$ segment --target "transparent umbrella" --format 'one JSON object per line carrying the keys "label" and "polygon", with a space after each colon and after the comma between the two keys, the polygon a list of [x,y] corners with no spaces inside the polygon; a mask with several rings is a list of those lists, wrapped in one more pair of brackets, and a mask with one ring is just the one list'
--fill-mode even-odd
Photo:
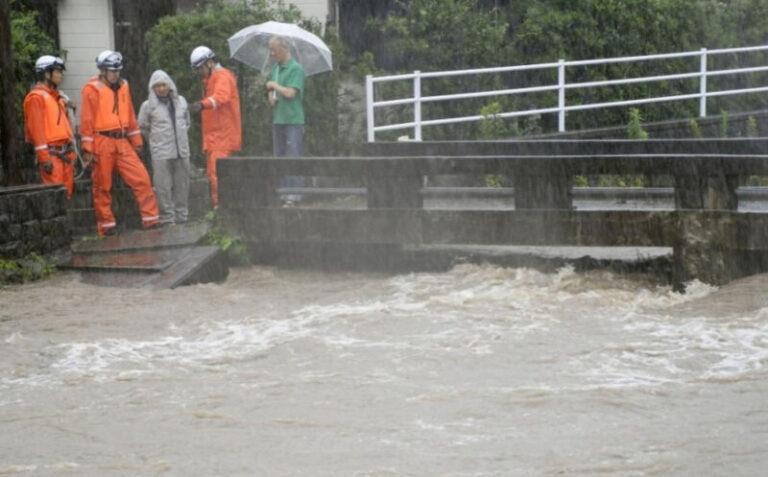
{"label": "transparent umbrella", "polygon": [[240,61],[266,74],[271,70],[272,62],[269,52],[269,41],[272,36],[278,35],[287,38],[291,44],[290,51],[293,58],[302,65],[304,72],[308,76],[332,70],[332,55],[330,50],[320,38],[296,25],[272,21],[243,28],[228,39],[230,57]]}

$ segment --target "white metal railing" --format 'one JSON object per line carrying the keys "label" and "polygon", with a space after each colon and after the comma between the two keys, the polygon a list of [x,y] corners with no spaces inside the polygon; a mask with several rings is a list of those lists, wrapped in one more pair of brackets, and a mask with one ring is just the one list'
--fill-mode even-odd
{"label": "white metal railing", "polygon": [[[717,70],[707,70],[708,58],[717,55],[768,51],[768,45],[761,46],[693,51],[654,55],[571,61],[561,59],[556,62],[502,67],[434,72],[422,72],[376,77],[366,76],[366,99],[367,137],[369,142],[375,142],[375,132],[408,129],[413,128],[413,140],[422,140],[422,127],[427,126],[484,120],[484,115],[476,115],[436,119],[423,119],[421,107],[423,103],[506,95],[515,95],[540,92],[557,91],[558,96],[557,106],[499,113],[495,117],[508,118],[553,113],[558,113],[558,132],[566,132],[566,112],[603,108],[695,99],[699,99],[699,117],[707,115],[707,97],[754,93],[768,91],[768,85],[748,88],[707,91],[707,77],[734,75],[768,71],[768,66],[751,67]],[[557,69],[557,84],[498,90],[431,96],[422,96],[421,79],[467,75],[490,74],[548,69]],[[566,83],[566,68],[570,67],[674,59],[698,56],[700,65],[698,71],[672,74],[585,82]],[[571,90],[684,79],[699,78],[699,92],[607,102],[567,105],[565,91]],[[399,99],[375,101],[374,90],[376,84],[396,81],[413,81],[413,96]],[[375,124],[375,109],[413,104],[413,121],[379,126]]]}

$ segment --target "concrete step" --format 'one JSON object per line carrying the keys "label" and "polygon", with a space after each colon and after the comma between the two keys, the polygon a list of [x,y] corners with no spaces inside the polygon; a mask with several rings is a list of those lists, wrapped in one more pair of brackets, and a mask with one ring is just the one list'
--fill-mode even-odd
{"label": "concrete step", "polygon": [[203,222],[178,225],[171,225],[161,228],[144,231],[134,230],[118,235],[97,239],[81,240],[73,244],[71,258],[58,267],[79,272],[83,282],[102,286],[129,287],[172,288],[183,285],[225,280],[228,274],[227,256],[216,246],[197,245],[210,229],[210,224]]}

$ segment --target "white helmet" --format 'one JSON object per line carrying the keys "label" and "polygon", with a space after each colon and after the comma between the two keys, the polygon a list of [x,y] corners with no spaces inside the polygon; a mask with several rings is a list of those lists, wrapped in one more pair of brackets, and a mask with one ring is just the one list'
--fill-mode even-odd
{"label": "white helmet", "polygon": [[96,59],[96,64],[99,69],[104,69],[112,71],[118,71],[122,70],[123,66],[123,58],[121,53],[115,51],[109,50],[105,50],[100,53]]}
{"label": "white helmet", "polygon": [[206,46],[197,46],[192,52],[190,56],[190,64],[193,69],[197,69],[205,63],[206,61],[215,57],[214,53],[211,49]]}
{"label": "white helmet", "polygon": [[45,55],[40,57],[36,60],[35,67],[35,72],[39,73],[47,71],[54,69],[58,69],[65,70],[65,64],[63,59],[59,57],[49,55]]}

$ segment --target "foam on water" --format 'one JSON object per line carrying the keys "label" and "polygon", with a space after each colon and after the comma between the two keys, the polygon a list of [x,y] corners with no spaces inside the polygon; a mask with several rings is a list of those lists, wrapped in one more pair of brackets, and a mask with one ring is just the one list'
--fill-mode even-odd
{"label": "foam on water", "polygon": [[[305,320],[261,320],[250,318],[237,321],[214,321],[200,325],[197,330],[188,333],[164,336],[153,340],[140,341],[118,338],[112,338],[91,342],[66,343],[58,346],[61,356],[50,366],[65,374],[83,374],[92,375],[99,379],[108,379],[116,372],[150,373],[157,370],[207,368],[211,366],[222,365],[257,357],[270,349],[283,343],[303,337],[308,333]],[[173,325],[168,328],[178,330],[177,326]]]}
{"label": "foam on water", "polygon": [[[552,274],[482,265],[463,265],[449,272],[387,276],[274,270],[256,267],[234,270],[226,284],[184,287],[170,291],[100,289],[57,277],[38,285],[17,287],[5,296],[0,318],[0,406],[4,419],[0,473],[103,475],[107,473],[202,475],[519,475],[543,474],[666,475],[688,471],[693,476],[728,467],[728,475],[756,475],[766,466],[764,440],[744,438],[766,432],[765,400],[768,354],[768,308],[710,309],[728,291],[693,282],[683,296],[666,287],[608,272],[575,273],[571,268]],[[754,284],[736,290],[754,294]]]}
{"label": "foam on water", "polygon": [[[388,278],[376,292],[367,291],[356,297],[297,306],[286,315],[250,314],[240,318],[228,316],[226,306],[218,316],[208,316],[184,323],[171,323],[149,340],[115,336],[86,341],[65,342],[47,347],[45,354],[51,356],[50,372],[0,378],[3,385],[71,383],[79,378],[97,380],[134,380],[142,376],[234,366],[240,361],[257,358],[290,343],[303,339],[331,350],[341,357],[357,356],[369,350],[379,350],[398,363],[407,352],[423,356],[464,355],[486,356],[507,352],[509,344],[532,338],[539,340],[562,339],[567,349],[570,337],[550,338],[566,333],[584,334],[583,349],[570,349],[569,372],[572,377],[587,376],[587,385],[612,387],[656,385],[679,380],[718,379],[744,375],[759,369],[768,356],[768,325],[760,325],[768,311],[762,311],[752,324],[727,322],[702,318],[677,319],[664,314],[664,309],[707,296],[715,288],[696,282],[689,284],[686,294],[674,293],[669,287],[639,286],[638,282],[607,272],[579,274],[567,267],[552,275],[528,269],[510,269],[487,265],[461,265],[446,273],[415,273]],[[253,299],[253,295],[237,288],[223,296],[232,307]],[[3,340],[10,345],[21,344],[25,338],[21,332],[13,332]],[[605,333],[609,342],[589,343],[589,333]]]}
{"label": "foam on water", "polygon": [[673,382],[686,383],[713,380],[731,380],[750,379],[764,368],[764,364],[768,361],[768,323],[758,317],[767,312],[762,309],[758,315],[724,320],[711,317],[698,317],[679,319],[669,316],[657,316],[630,314],[621,319],[628,335],[642,338],[627,342],[606,343],[604,347],[592,353],[588,360],[582,360],[577,364],[592,363],[592,367],[583,372],[592,384],[609,387],[659,385]]}

